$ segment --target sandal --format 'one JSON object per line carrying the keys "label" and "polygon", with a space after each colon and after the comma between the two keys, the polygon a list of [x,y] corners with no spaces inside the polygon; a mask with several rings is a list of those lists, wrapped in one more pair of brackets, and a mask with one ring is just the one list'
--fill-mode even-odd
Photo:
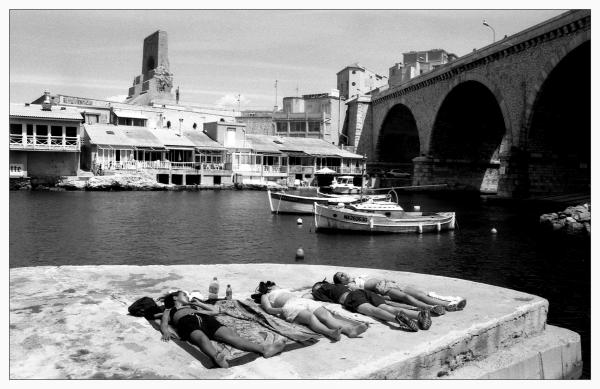
{"label": "sandal", "polygon": [[406,314],[402,312],[398,312],[395,317],[395,319],[403,328],[407,327],[409,331],[416,332],[418,331],[418,326],[416,322],[409,318]]}
{"label": "sandal", "polygon": [[446,310],[443,305],[436,305],[430,308],[430,312],[437,316],[440,316],[445,314],[446,312]]}
{"label": "sandal", "polygon": [[420,329],[423,330],[427,330],[431,327],[432,323],[431,319],[430,312],[429,310],[421,310],[418,315],[418,319],[417,321]]}
{"label": "sandal", "polygon": [[466,299],[462,298],[458,300],[453,301],[445,307],[446,311],[450,311],[451,312],[463,310],[466,305]]}

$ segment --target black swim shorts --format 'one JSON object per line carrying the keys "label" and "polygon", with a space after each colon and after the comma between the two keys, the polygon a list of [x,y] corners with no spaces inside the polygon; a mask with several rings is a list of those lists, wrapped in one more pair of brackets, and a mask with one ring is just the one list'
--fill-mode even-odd
{"label": "black swim shorts", "polygon": [[189,340],[192,332],[196,330],[202,330],[208,338],[213,339],[216,332],[223,325],[212,316],[195,314],[191,314],[180,318],[176,326],[178,334],[182,340]]}
{"label": "black swim shorts", "polygon": [[385,299],[375,293],[368,291],[360,289],[361,290],[355,290],[350,292],[346,298],[344,302],[344,306],[350,310],[356,312],[359,306],[365,303],[369,303],[377,307],[380,305],[385,304]]}

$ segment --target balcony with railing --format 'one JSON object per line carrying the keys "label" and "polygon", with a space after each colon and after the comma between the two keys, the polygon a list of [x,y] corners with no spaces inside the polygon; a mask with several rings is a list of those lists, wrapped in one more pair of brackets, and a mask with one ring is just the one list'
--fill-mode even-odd
{"label": "balcony with railing", "polygon": [[95,163],[95,168],[106,171],[129,170],[133,171],[148,170],[175,171],[179,173],[212,173],[217,172],[226,173],[225,164],[221,163],[180,162],[162,161],[158,160],[154,161],[138,161],[134,160],[128,161],[104,161],[100,160]]}
{"label": "balcony with railing", "polygon": [[67,136],[31,135],[11,134],[9,138],[9,148],[12,150],[24,150],[47,151],[61,151],[76,152],[80,151],[80,136],[71,137]]}

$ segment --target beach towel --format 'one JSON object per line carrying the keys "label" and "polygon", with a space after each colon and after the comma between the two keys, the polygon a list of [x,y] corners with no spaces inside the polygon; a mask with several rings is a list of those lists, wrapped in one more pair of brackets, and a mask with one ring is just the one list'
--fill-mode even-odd
{"label": "beach towel", "polygon": [[[244,302],[237,300],[219,300],[214,304],[222,307],[222,312],[215,317],[219,322],[235,331],[239,336],[257,343],[274,343],[282,340],[286,345],[283,352],[312,345],[318,341],[322,336],[303,326],[289,322],[267,314],[258,306],[250,300]],[[217,351],[224,352],[230,367],[247,363],[261,356],[255,353],[237,349],[227,344],[210,340]],[[204,354],[196,345],[180,339],[175,328],[169,325],[169,330],[175,343],[191,354],[206,367],[214,367],[215,365],[211,358]],[[161,318],[150,320],[151,325],[159,331]]]}

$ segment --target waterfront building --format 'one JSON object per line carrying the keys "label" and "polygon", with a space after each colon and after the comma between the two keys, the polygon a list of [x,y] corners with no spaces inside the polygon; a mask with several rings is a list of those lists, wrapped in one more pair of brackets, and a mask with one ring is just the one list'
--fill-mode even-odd
{"label": "waterfront building", "polygon": [[252,134],[275,135],[275,128],[273,120],[273,111],[263,110],[246,110],[240,112],[240,115],[235,118],[237,122],[246,124],[246,131],[248,134]]}
{"label": "waterfront building", "polygon": [[387,77],[378,74],[364,67],[358,63],[354,63],[345,67],[337,73],[337,88],[339,91],[339,95],[342,99],[346,100],[355,96],[364,95],[377,88],[387,85]]}
{"label": "waterfront building", "polygon": [[270,182],[291,185],[308,185],[315,177],[316,171],[326,167],[332,170],[337,174],[352,175],[362,175],[365,161],[364,157],[339,148],[324,140],[316,138],[296,137],[285,137],[245,133],[245,124],[237,123],[214,122],[205,124],[204,128],[207,135],[228,149],[226,169],[232,171],[234,182],[248,184],[263,184]]}
{"label": "waterfront building", "polygon": [[389,79],[388,83],[390,87],[403,83],[419,75],[426,73],[435,69],[442,65],[452,61],[458,58],[455,54],[449,53],[442,49],[433,49],[426,51],[412,51],[403,53],[403,63],[395,63],[389,70]]}
{"label": "waterfront building", "polygon": [[60,176],[74,176],[78,174],[80,154],[80,127],[83,117],[78,110],[52,106],[48,97],[43,104],[10,104],[9,123],[9,178],[40,178]]}
{"label": "waterfront building", "polygon": [[343,139],[340,139],[344,119],[346,112],[346,106],[340,98],[338,90],[333,90],[329,93],[311,94],[307,94],[300,97],[283,97],[283,109],[273,113],[273,119],[275,130],[275,135],[285,137],[295,137],[314,138],[321,139],[329,143],[337,145],[343,144]]}

